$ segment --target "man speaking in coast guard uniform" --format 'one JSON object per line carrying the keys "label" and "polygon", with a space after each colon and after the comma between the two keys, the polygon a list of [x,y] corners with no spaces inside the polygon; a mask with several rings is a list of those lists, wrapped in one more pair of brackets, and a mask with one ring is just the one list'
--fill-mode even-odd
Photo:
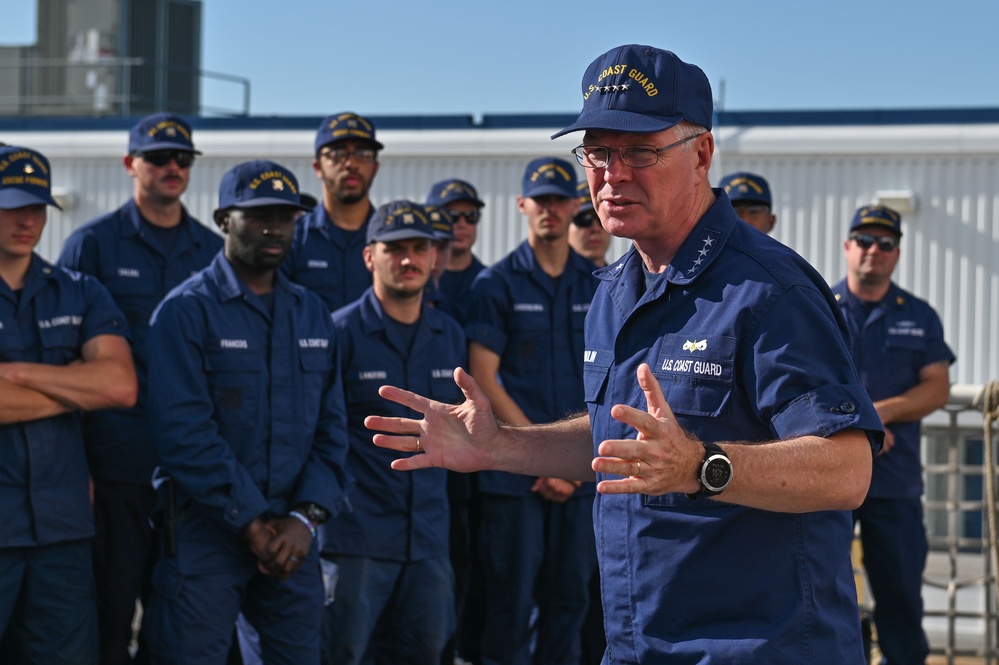
{"label": "man speaking in coast guard uniform", "polygon": [[418,435],[424,455],[397,458],[392,466],[403,471],[438,466],[464,471],[492,469],[551,477],[598,481],[594,517],[607,635],[606,665],[659,664],[864,663],[850,549],[853,527],[851,511],[862,503],[870,483],[872,460],[882,445],[881,422],[850,360],[845,322],[824,279],[796,253],[739,220],[722,189],[711,189],[708,177],[713,151],[711,90],[705,73],[666,50],[628,44],[608,51],[592,63],[582,79],[582,110],[576,122],[557,134],[584,132],[574,154],[586,171],[594,205],[608,233],[633,240],[631,251],[596,274],[600,283],[587,316],[583,364],[586,414],[545,425],[500,425],[484,391],[463,371],[454,375],[468,400],[457,409],[391,386],[381,388],[382,395],[425,414],[423,420],[368,417],[376,445],[411,452]]}

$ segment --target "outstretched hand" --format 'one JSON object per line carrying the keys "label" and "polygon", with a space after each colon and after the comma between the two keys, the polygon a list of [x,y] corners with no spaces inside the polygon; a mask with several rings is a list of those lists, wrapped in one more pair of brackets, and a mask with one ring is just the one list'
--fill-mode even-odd
{"label": "outstretched hand", "polygon": [[373,443],[377,446],[408,453],[420,453],[394,460],[391,467],[397,470],[412,470],[434,467],[440,467],[461,472],[473,472],[491,467],[500,433],[490,402],[471,376],[458,367],[454,374],[454,380],[465,396],[465,401],[457,405],[445,404],[393,386],[383,386],[378,390],[381,396],[423,414],[423,420],[407,418],[380,416],[369,416],[364,420],[366,428],[380,432],[373,436]]}
{"label": "outstretched hand", "polygon": [[647,411],[620,404],[613,406],[610,415],[619,421],[636,429],[638,434],[636,439],[605,440],[598,447],[598,456],[593,460],[592,468],[599,473],[623,476],[621,480],[604,480],[597,484],[598,491],[607,494],[639,493],[650,495],[660,495],[672,492],[696,492],[700,487],[695,475],[703,455],[703,447],[679,426],[649,366],[643,363],[637,370],[637,381],[646,398]]}

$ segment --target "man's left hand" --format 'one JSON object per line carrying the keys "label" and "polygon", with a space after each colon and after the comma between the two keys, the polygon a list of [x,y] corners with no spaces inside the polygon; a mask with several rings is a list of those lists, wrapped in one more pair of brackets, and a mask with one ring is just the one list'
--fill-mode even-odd
{"label": "man's left hand", "polygon": [[611,408],[611,416],[638,431],[637,439],[605,440],[598,447],[598,456],[593,460],[592,467],[598,473],[625,476],[619,480],[605,480],[598,483],[597,490],[606,494],[640,493],[650,495],[661,495],[672,492],[694,493],[699,489],[696,472],[703,458],[704,450],[697,440],[686,433],[678,424],[649,366],[643,363],[637,370],[637,380],[646,397],[647,412],[620,403]]}
{"label": "man's left hand", "polygon": [[266,546],[265,557],[269,557],[265,564],[266,573],[285,579],[295,572],[305,560],[312,545],[312,536],[308,528],[300,521],[293,517],[285,517],[267,522],[274,535]]}

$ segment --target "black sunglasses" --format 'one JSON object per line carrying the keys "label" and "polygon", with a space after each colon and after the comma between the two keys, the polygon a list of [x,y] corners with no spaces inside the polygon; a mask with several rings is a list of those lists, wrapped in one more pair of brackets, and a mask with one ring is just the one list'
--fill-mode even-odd
{"label": "black sunglasses", "polygon": [[161,167],[165,166],[172,160],[181,168],[188,168],[192,166],[195,160],[195,154],[192,152],[173,149],[165,149],[146,152],[135,152],[134,155],[140,157],[145,161],[157,167]]}
{"label": "black sunglasses", "polygon": [[572,224],[580,228],[588,228],[592,226],[594,222],[600,223],[597,213],[591,211],[578,214],[572,219]]}
{"label": "black sunglasses", "polygon": [[480,210],[476,209],[475,210],[463,211],[447,210],[447,214],[450,216],[454,223],[457,223],[462,218],[468,223],[474,225],[478,223],[481,218],[481,214]]}
{"label": "black sunglasses", "polygon": [[899,244],[899,238],[883,236],[876,236],[869,234],[855,234],[850,237],[861,249],[866,250],[876,244],[881,252],[890,252],[897,248]]}

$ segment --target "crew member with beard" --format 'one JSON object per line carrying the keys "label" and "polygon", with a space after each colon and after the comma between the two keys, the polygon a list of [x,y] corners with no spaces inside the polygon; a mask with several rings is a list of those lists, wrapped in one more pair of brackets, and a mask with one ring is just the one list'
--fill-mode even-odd
{"label": "crew member with beard", "polygon": [[375,127],[369,120],[351,111],[325,117],[316,133],[314,169],[316,176],[323,184],[322,203],[297,221],[291,253],[281,269],[289,278],[320,295],[332,311],[356,300],[371,284],[371,274],[365,269],[362,253],[366,240],[366,228],[375,208],[369,199],[369,190],[378,171],[378,151],[385,147],[375,139]]}
{"label": "crew member with beard", "polygon": [[347,483],[345,415],[335,335],[326,305],[315,295],[277,272],[290,247],[296,211],[302,208],[295,175],[271,161],[241,163],[223,176],[215,220],[224,235],[224,249],[211,264],[169,293],[153,315],[148,346],[151,378],[149,412],[162,470],[169,479],[160,489],[166,501],[167,545],[153,572],[153,592],[145,623],[153,663],[224,663],[239,611],[259,633],[264,663],[318,663],[323,596],[317,547],[313,547],[319,525],[340,509]]}
{"label": "crew member with beard", "polygon": [[[467,327],[470,372],[492,403],[497,417],[510,425],[553,422],[585,409],[583,386],[584,319],[597,286],[593,263],[572,251],[567,230],[579,207],[576,170],[566,161],[548,156],[527,164],[517,205],[528,222],[528,238],[513,252],[479,274],[472,286],[472,307]],[[481,648],[481,661],[488,665],[529,662],[530,618],[536,604],[538,611],[535,663],[577,663],[580,655],[580,630],[588,603],[588,582],[597,566],[591,512],[595,485],[557,478],[535,477],[486,470],[477,476],[482,505],[478,547],[486,588],[485,624]]]}
{"label": "crew member with beard", "polygon": [[389,467],[396,454],[372,445],[370,432],[363,424],[368,413],[409,418],[413,411],[382,399],[377,390],[385,381],[399,382],[414,390],[427,391],[443,402],[457,403],[463,396],[451,377],[455,369],[466,364],[466,340],[456,320],[425,303],[424,292],[435,258],[435,232],[423,205],[399,200],[380,207],[370,222],[363,257],[374,283],[358,300],[332,314],[342,361],[342,377],[347,402],[349,445],[349,467],[357,483],[351,495],[352,510],[343,512],[324,527],[323,557],[339,568],[334,602],[327,607],[324,629],[324,664],[353,665],[362,662],[436,664],[455,624],[452,573],[448,550],[448,506],[445,471],[437,468],[421,474],[400,474]]}
{"label": "crew member with beard", "polygon": [[[191,127],[183,118],[169,113],[157,113],[144,117],[130,130],[128,152],[122,159],[126,173],[133,179],[133,197],[121,207],[80,227],[65,241],[58,264],[96,277],[107,289],[128,320],[139,387],[138,400],[133,408],[96,411],[84,414],[84,438],[92,479],[96,533],[93,543],[94,573],[100,637],[100,661],[105,665],[118,665],[133,662],[129,651],[137,599],[146,605],[156,550],[150,518],[157,497],[151,481],[156,457],[147,415],[148,378],[146,345],[151,314],[166,294],[191,275],[207,266],[222,247],[222,239],[189,214],[180,199],[188,186],[197,151],[193,145]],[[139,653],[145,649],[140,636]]]}

